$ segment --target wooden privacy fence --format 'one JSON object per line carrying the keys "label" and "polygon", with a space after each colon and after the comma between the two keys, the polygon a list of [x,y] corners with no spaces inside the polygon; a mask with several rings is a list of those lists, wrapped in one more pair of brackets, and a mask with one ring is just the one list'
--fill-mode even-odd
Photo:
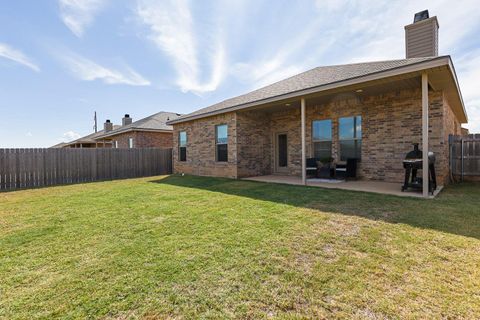
{"label": "wooden privacy fence", "polygon": [[135,149],[114,149],[96,148],[86,149],[0,149],[0,191],[67,184],[139,177],[167,174],[172,173],[172,149],[149,148]]}
{"label": "wooden privacy fence", "polygon": [[480,134],[472,134],[463,136],[451,135],[449,136],[450,158],[450,170],[454,178],[459,177],[463,180],[465,176],[473,177],[475,176],[480,177]]}

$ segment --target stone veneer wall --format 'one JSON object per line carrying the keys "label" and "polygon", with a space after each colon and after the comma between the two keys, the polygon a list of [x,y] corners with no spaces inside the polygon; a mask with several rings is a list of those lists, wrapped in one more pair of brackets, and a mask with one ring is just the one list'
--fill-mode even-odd
{"label": "stone veneer wall", "polygon": [[133,137],[134,141],[134,148],[148,148],[152,147],[159,148],[172,148],[173,144],[173,133],[161,132],[135,131],[123,133],[111,137],[112,141],[118,141],[118,148],[128,148],[128,139]]}
{"label": "stone veneer wall", "polygon": [[[252,111],[245,111],[210,117],[180,124],[174,126],[174,146],[178,146],[178,131],[187,130],[187,162],[177,162],[178,150],[174,147],[174,158],[175,172],[183,172],[192,174],[231,177],[235,178],[259,175],[272,174],[275,168],[274,139],[276,133],[288,133],[288,170],[285,174],[301,176],[300,109],[296,108],[276,112]],[[421,140],[422,122],[420,90],[406,90],[354,99],[343,99],[320,105],[313,105],[307,101],[306,118],[306,144],[307,158],[313,155],[311,132],[313,120],[332,119],[332,156],[339,160],[338,125],[339,117],[362,115],[362,160],[359,164],[358,174],[360,178],[396,182],[403,181],[404,172],[402,162],[406,153],[412,150],[412,144],[417,141],[422,149]],[[429,91],[429,149],[437,154],[436,164],[437,178],[440,184],[448,183],[448,134],[453,133],[460,133],[460,126],[442,93]],[[229,123],[229,164],[215,163],[215,124]],[[238,151],[238,165],[235,159]]]}
{"label": "stone veneer wall", "polygon": [[[174,170],[175,173],[183,173],[206,176],[213,176],[237,178],[237,153],[236,114],[232,112],[224,114],[196,120],[175,125],[173,136],[174,146],[173,150]],[[228,124],[228,162],[216,162],[215,125]],[[178,161],[178,139],[180,131],[186,131],[187,135],[187,150],[186,155],[187,161],[184,162]]]}

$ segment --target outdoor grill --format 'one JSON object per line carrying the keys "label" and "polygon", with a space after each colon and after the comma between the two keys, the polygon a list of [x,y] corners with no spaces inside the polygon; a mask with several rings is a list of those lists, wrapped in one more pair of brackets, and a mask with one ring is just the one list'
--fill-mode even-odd
{"label": "outdoor grill", "polygon": [[[408,152],[403,162],[403,166],[405,170],[405,177],[404,184],[402,187],[402,192],[408,189],[423,190],[423,181],[421,177],[417,177],[417,171],[422,169],[423,163],[422,151],[419,150],[418,143],[413,144],[414,148],[412,151]],[[435,156],[433,152],[428,152],[429,184],[429,192],[433,194],[433,192],[437,187],[436,183],[435,166]]]}

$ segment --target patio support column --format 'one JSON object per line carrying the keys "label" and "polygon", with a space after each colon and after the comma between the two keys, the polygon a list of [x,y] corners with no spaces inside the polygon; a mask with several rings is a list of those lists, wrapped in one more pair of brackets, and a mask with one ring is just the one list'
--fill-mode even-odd
{"label": "patio support column", "polygon": [[305,130],[305,106],[306,108],[305,98],[302,98],[301,101],[301,147],[302,163],[301,167],[302,169],[302,184],[306,186],[306,151]]}
{"label": "patio support column", "polygon": [[429,146],[428,142],[429,136],[429,113],[428,85],[428,75],[425,71],[422,75],[422,156],[423,160],[422,164],[423,194],[424,197],[428,197],[429,191],[429,167],[428,154]]}

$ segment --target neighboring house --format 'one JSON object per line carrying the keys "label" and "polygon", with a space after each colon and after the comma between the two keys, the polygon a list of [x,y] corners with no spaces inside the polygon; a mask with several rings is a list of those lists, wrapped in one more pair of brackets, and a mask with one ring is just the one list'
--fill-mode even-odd
{"label": "neighboring house", "polygon": [[404,180],[403,159],[414,143],[420,143],[420,147],[435,152],[437,177],[440,184],[447,183],[449,174],[449,153],[448,134],[461,134],[461,124],[467,122],[467,117],[453,64],[450,56],[438,56],[438,23],[436,17],[428,18],[428,11],[416,16],[415,22],[405,27],[406,59],[319,67],[240,96],[219,103],[169,121],[174,128],[174,168],[177,173],[238,178],[274,174],[301,176],[305,184],[306,159],[312,157],[321,158],[331,156],[337,161],[352,157],[360,159],[357,175],[364,179],[399,182]]}
{"label": "neighboring house", "polygon": [[63,148],[111,148],[112,146],[111,142],[107,140],[98,140],[104,133],[117,129],[121,126],[115,125],[108,120],[107,119],[104,125],[104,129],[90,134],[70,142],[64,143]]}
{"label": "neighboring house", "polygon": [[166,124],[167,121],[177,119],[180,115],[180,114],[168,112],[160,112],[137,121],[133,122],[131,118],[127,113],[122,120],[122,126],[110,131],[105,132],[95,138],[98,141],[105,141],[115,148],[146,148],[150,147],[163,148],[172,148],[173,142],[172,132],[173,130],[172,126]]}

